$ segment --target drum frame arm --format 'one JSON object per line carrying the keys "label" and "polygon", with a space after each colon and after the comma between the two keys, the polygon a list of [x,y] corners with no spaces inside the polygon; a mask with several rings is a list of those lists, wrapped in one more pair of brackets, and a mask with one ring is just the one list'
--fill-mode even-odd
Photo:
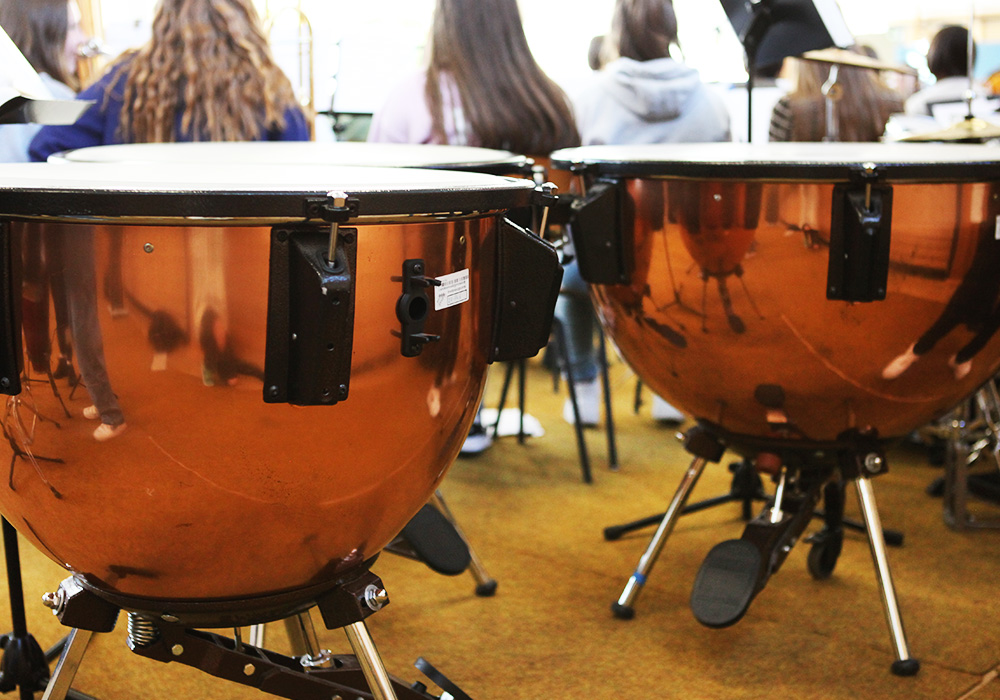
{"label": "drum frame arm", "polygon": [[548,342],[563,273],[556,250],[552,245],[533,233],[502,217],[497,227],[496,272],[496,288],[494,306],[494,321],[488,355],[488,362],[517,360],[535,356]]}
{"label": "drum frame arm", "polygon": [[267,329],[263,398],[266,403],[289,403],[297,405],[331,405],[348,398],[353,346],[356,268],[357,262],[357,230],[340,227],[338,235],[334,263],[329,261],[330,233],[321,226],[299,225],[276,227],[272,230],[270,264]]}
{"label": "drum frame arm", "polygon": [[8,221],[0,221],[0,274],[7,283],[0,294],[0,354],[0,394],[16,395],[21,392],[21,372],[23,368],[23,358],[21,334],[21,266],[14,262],[20,259],[19,247]]}
{"label": "drum frame arm", "polygon": [[878,174],[874,164],[868,163],[853,177],[854,183],[835,185],[833,193],[827,287],[827,299],[866,302],[884,300],[886,296],[890,255],[892,200],[892,186],[878,183]]}
{"label": "drum frame arm", "polygon": [[633,216],[623,181],[609,179],[601,179],[589,184],[585,196],[573,202],[570,229],[581,275],[588,283],[625,285],[630,283],[632,274],[631,257],[628,253],[623,231],[630,230]]}

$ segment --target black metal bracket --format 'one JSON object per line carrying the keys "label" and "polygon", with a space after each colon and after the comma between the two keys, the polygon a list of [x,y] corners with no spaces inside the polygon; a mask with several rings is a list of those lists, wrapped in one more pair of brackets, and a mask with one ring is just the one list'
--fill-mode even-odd
{"label": "black metal bracket", "polygon": [[43,599],[64,626],[96,632],[107,633],[112,632],[116,624],[120,608],[116,605],[105,600],[81,584],[77,577],[73,576],[63,580],[56,592],[46,595]]}
{"label": "black metal bracket", "polygon": [[[305,667],[300,659],[283,655],[212,633],[157,621],[151,621],[156,630],[156,640],[137,643],[130,638],[129,647],[138,655],[165,663],[176,662],[195,668],[222,679],[254,688],[269,694],[294,700],[329,700],[334,697],[369,700],[375,697],[371,692],[359,661],[354,655],[331,655],[326,658],[327,668]],[[419,683],[410,685],[391,675],[390,681],[399,700],[437,700],[437,696],[426,693],[426,687]]]}
{"label": "black metal bracket", "polygon": [[563,271],[555,248],[538,236],[505,219],[500,220],[497,231],[497,261],[494,323],[488,357],[488,362],[516,360],[534,356],[547,344],[551,329],[555,305],[561,284]]}
{"label": "black metal bracket", "polygon": [[877,184],[876,168],[872,165],[859,173],[854,183],[835,185],[833,194],[827,288],[827,299],[862,302],[882,300],[886,297],[889,261],[891,230],[892,186]]}
{"label": "black metal bracket", "polygon": [[441,336],[423,333],[424,325],[430,311],[431,303],[425,290],[429,287],[442,285],[439,280],[425,276],[426,266],[423,259],[409,259],[404,261],[401,280],[403,291],[396,304],[396,315],[401,324],[401,354],[406,357],[420,356],[426,343],[439,341]]}
{"label": "black metal bracket", "polygon": [[[359,215],[359,200],[354,197],[346,196],[338,197],[339,193],[331,193],[325,197],[309,197],[304,199],[304,215],[310,219],[319,219],[332,223],[343,223]],[[343,204],[338,204],[337,199],[343,200]]]}
{"label": "black metal bracket", "polygon": [[629,284],[632,275],[631,262],[625,247],[624,231],[630,229],[629,223],[628,202],[623,183],[613,180],[603,181],[599,180],[589,186],[585,197],[572,201],[573,217],[569,225],[581,274],[586,281],[596,284]]}
{"label": "black metal bracket", "polygon": [[23,359],[21,333],[21,265],[15,263],[20,257],[9,222],[4,221],[0,223],[0,274],[6,282],[0,292],[0,394],[17,395],[22,391],[20,379],[23,366]]}
{"label": "black metal bracket", "polygon": [[330,233],[326,227],[284,227],[272,229],[265,366],[264,401],[270,403],[288,403],[300,405],[331,405],[348,398],[353,344],[357,243],[357,230],[348,228],[339,229],[334,261],[328,260]]}
{"label": "black metal bracket", "polygon": [[849,443],[850,447],[841,451],[838,456],[842,478],[853,480],[862,477],[872,477],[887,473],[889,468],[884,445],[875,430],[863,431],[852,429],[838,435],[838,439]]}

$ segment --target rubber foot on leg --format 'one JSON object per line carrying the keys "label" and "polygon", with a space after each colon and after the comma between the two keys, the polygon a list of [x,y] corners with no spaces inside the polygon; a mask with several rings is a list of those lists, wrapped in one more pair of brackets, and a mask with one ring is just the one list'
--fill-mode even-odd
{"label": "rubber foot on leg", "polygon": [[616,601],[611,605],[611,609],[616,618],[625,620],[629,620],[633,619],[635,615],[635,611],[633,607],[621,604]]}
{"label": "rubber foot on leg", "polygon": [[911,658],[894,661],[891,667],[892,672],[894,675],[906,677],[915,675],[920,669],[920,661],[912,658]]}

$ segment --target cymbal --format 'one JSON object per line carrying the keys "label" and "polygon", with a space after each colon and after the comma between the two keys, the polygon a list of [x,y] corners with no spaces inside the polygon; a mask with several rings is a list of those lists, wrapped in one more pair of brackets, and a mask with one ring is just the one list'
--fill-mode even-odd
{"label": "cymbal", "polygon": [[906,74],[917,75],[917,70],[907,65],[888,63],[843,49],[837,48],[808,51],[802,54],[800,58],[807,60],[819,62],[880,70],[888,70]]}
{"label": "cymbal", "polygon": [[1000,137],[1000,125],[975,117],[966,118],[950,127],[942,130],[912,135],[899,140],[907,142],[947,142],[984,141]]}

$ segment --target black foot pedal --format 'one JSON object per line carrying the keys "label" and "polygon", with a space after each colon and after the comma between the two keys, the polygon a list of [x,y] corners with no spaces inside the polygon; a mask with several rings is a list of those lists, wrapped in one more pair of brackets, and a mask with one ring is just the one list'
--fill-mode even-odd
{"label": "black foot pedal", "polygon": [[736,539],[723,542],[712,548],[706,557],[696,577],[690,600],[690,606],[695,617],[703,625],[714,628],[728,627],[739,621],[747,610],[757,591],[757,582],[761,564],[761,555],[759,549],[747,540]]}
{"label": "black foot pedal", "polygon": [[434,683],[456,700],[472,700],[469,696],[460,689],[432,665],[422,657],[419,657],[413,665],[428,677]]}
{"label": "black foot pedal", "polygon": [[400,534],[409,544],[419,558],[433,570],[444,575],[457,575],[465,571],[470,564],[471,558],[468,547],[451,522],[436,508],[430,505],[424,505],[402,530]]}

